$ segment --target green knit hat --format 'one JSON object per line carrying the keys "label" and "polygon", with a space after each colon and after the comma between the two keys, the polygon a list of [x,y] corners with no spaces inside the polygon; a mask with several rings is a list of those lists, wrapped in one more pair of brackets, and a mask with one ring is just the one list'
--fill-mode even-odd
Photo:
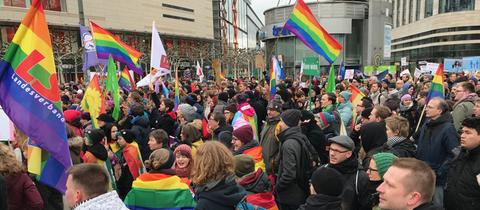
{"label": "green knit hat", "polygon": [[373,156],[373,160],[374,160],[377,167],[378,172],[381,178],[383,179],[383,177],[386,172],[393,162],[397,157],[391,153],[378,153],[374,155]]}

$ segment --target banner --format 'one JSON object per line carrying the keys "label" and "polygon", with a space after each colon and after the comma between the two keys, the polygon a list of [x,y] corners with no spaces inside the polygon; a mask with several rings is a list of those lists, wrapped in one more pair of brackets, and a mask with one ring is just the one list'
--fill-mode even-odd
{"label": "banner", "polygon": [[480,56],[475,56],[473,57],[463,57],[462,62],[462,64],[463,70],[470,71],[479,71],[480,69]]}
{"label": "banner", "polygon": [[445,58],[444,61],[444,71],[447,72],[461,72],[463,70],[462,66],[463,60],[461,59],[453,59]]}

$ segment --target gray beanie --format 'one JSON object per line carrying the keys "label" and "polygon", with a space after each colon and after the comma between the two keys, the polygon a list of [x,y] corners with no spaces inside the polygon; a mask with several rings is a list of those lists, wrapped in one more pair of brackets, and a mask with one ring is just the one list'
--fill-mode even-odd
{"label": "gray beanie", "polygon": [[184,103],[178,106],[178,108],[177,112],[180,112],[184,117],[187,122],[192,122],[195,118],[195,113],[196,111],[194,107],[188,104]]}
{"label": "gray beanie", "polygon": [[299,110],[295,109],[291,109],[284,111],[280,116],[281,120],[289,127],[291,127],[298,126],[301,117],[301,113]]}

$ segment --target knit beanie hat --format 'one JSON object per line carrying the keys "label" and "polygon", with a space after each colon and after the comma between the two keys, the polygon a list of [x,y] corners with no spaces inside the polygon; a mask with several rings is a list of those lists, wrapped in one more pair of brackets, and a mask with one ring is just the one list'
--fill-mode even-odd
{"label": "knit beanie hat", "polygon": [[135,135],[133,131],[131,130],[126,129],[122,130],[118,132],[117,133],[117,139],[118,141],[118,137],[122,137],[127,143],[132,143],[135,139]]}
{"label": "knit beanie hat", "polygon": [[339,93],[340,96],[346,100],[344,101],[349,101],[352,94],[348,91],[343,91]]}
{"label": "knit beanie hat", "polygon": [[373,156],[373,160],[374,160],[377,167],[378,172],[381,178],[383,179],[383,177],[386,172],[393,162],[397,157],[391,153],[378,153],[374,155]]}
{"label": "knit beanie hat", "polygon": [[321,112],[314,115],[320,120],[318,120],[322,126],[320,127],[324,128],[329,126],[328,125],[332,123],[334,120],[333,116],[330,113],[326,112]]}
{"label": "knit beanie hat", "polygon": [[280,101],[273,100],[269,102],[267,108],[267,109],[272,110],[274,110],[280,113],[282,112],[282,103],[281,105]]}
{"label": "knit beanie hat", "polygon": [[411,100],[412,98],[410,94],[406,94],[402,96],[401,99],[402,102],[406,100]]}
{"label": "knit beanie hat", "polygon": [[149,160],[145,161],[145,164],[147,168],[159,170],[157,169],[171,169],[174,163],[175,158],[174,157],[173,152],[167,149],[162,148],[154,151],[153,151],[149,157]]}
{"label": "knit beanie hat", "polygon": [[374,108],[368,108],[364,109],[361,113],[361,116],[364,118],[369,118],[369,116],[370,116],[373,109]]}
{"label": "knit beanie hat", "polygon": [[343,191],[344,185],[344,184],[342,180],[342,175],[336,170],[332,168],[326,167],[321,167],[316,170],[315,170],[311,178],[311,182],[316,193],[321,195],[325,195],[334,196],[336,197],[341,195]]}
{"label": "knit beanie hat", "polygon": [[175,158],[178,153],[187,157],[190,159],[192,159],[192,151],[191,147],[185,144],[181,144],[174,150],[174,154]]}
{"label": "knit beanie hat", "polygon": [[105,135],[104,131],[101,129],[93,129],[86,131],[86,134],[87,138],[92,145],[98,143],[104,139]]}
{"label": "knit beanie hat", "polygon": [[64,117],[66,122],[69,123],[70,123],[75,120],[80,118],[81,116],[81,112],[77,110],[65,110],[64,113]]}
{"label": "knit beanie hat", "polygon": [[234,136],[240,140],[243,144],[247,144],[249,142],[253,140],[253,131],[251,126],[249,125],[245,125],[238,128],[233,131],[233,136]]}
{"label": "knit beanie hat", "polygon": [[299,126],[298,125],[301,117],[301,113],[299,110],[295,109],[290,109],[288,110],[287,110],[280,115],[281,120],[289,127]]}
{"label": "knit beanie hat", "polygon": [[309,121],[315,120],[315,118],[312,112],[311,112],[307,110],[301,110],[301,117],[300,119],[302,123],[307,122],[311,122]]}
{"label": "knit beanie hat", "polygon": [[184,103],[178,106],[178,108],[177,112],[180,112],[183,116],[187,122],[192,122],[195,118],[195,113],[196,111],[194,107],[188,104]]}
{"label": "knit beanie hat", "polygon": [[232,146],[231,145],[232,137],[232,132],[230,131],[223,131],[218,134],[218,140],[228,147]]}
{"label": "knit beanie hat", "polygon": [[109,123],[113,123],[115,120],[111,117],[112,116],[107,114],[103,113],[105,114],[100,114],[97,118],[97,120],[103,121]]}
{"label": "knit beanie hat", "polygon": [[220,94],[219,92],[218,99],[222,101],[227,102],[229,97],[228,98],[228,93],[226,92],[221,92]]}
{"label": "knit beanie hat", "polygon": [[255,162],[253,158],[249,155],[244,154],[240,154],[235,156],[235,173],[237,177],[242,177],[255,171]]}

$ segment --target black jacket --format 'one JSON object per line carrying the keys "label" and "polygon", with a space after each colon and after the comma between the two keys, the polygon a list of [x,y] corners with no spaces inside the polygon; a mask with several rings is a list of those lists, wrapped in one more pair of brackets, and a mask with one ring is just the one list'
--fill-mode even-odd
{"label": "black jacket", "polygon": [[3,176],[1,174],[0,176],[0,209],[8,209],[7,206],[8,206],[7,197],[7,185],[5,180]]}
{"label": "black jacket", "polygon": [[234,210],[237,205],[246,195],[245,190],[236,183],[234,177],[230,176],[223,180],[215,182],[207,183],[206,185],[198,186],[194,185],[195,199],[197,203],[195,210]]}
{"label": "black jacket", "polygon": [[480,176],[480,146],[470,151],[462,150],[458,158],[453,161],[447,176],[447,180],[445,188],[444,205],[447,210],[476,210],[480,209],[480,184],[478,180]]}
{"label": "black jacket", "polygon": [[414,143],[414,142],[409,139],[406,139],[402,141],[392,145],[393,146],[388,146],[386,143],[385,146],[387,147],[387,151],[389,151],[391,152],[398,157],[415,157],[416,147]]}
{"label": "black jacket", "polygon": [[142,157],[142,160],[148,160],[151,151],[150,150],[148,146],[148,135],[150,132],[150,122],[147,116],[138,116],[133,118],[132,122],[132,126],[131,130],[135,135],[135,139],[138,145],[139,145],[139,149]]}
{"label": "black jacket", "polygon": [[425,203],[423,204],[422,204],[414,209],[415,210],[444,210],[444,208],[442,207],[437,206],[432,203]]}
{"label": "black jacket", "polygon": [[160,113],[159,117],[154,122],[152,126],[153,128],[158,129],[162,129],[167,132],[168,135],[171,136],[175,136],[176,122],[176,120],[172,117],[173,113]]}
{"label": "black jacket", "polygon": [[[219,127],[213,131],[212,139],[217,140],[218,138],[219,133],[223,131],[228,131],[233,132],[233,128],[230,124],[227,124],[223,125],[219,125]],[[228,142],[229,144],[232,142]],[[224,141],[223,143],[225,143]]]}
{"label": "black jacket", "polygon": [[[298,206],[304,203],[309,193],[308,187],[301,187],[300,181],[302,173],[301,165],[307,165],[301,161],[307,162],[309,160],[302,160],[302,147],[299,141],[307,141],[307,138],[302,134],[300,126],[296,126],[287,129],[280,133],[278,137],[281,143],[280,147],[279,162],[279,167],[277,176],[276,195],[278,202],[289,205],[296,205]],[[308,179],[310,178],[302,177]]]}
{"label": "black jacket", "polygon": [[360,130],[361,142],[364,149],[367,154],[370,150],[377,148],[381,146],[387,141],[386,128],[385,122],[372,122],[362,125],[362,126]]}
{"label": "black jacket", "polygon": [[322,129],[317,125],[315,121],[311,121],[309,122],[301,125],[302,130],[303,134],[305,134],[310,142],[317,152],[321,161],[322,164],[328,163],[329,159],[329,154],[326,148],[328,144],[327,140],[324,134]]}
{"label": "black jacket", "polygon": [[301,206],[300,206],[299,210],[342,210],[341,205],[342,197],[340,196],[337,197],[319,194],[315,194],[317,195],[312,195],[308,197],[305,204]]}
{"label": "black jacket", "polygon": [[341,163],[335,165],[329,164],[322,166],[325,167],[330,167],[335,169],[342,174],[342,179],[345,185],[342,197],[342,209],[356,210],[371,209],[369,198],[370,194],[368,190],[369,188],[369,179],[367,174],[361,168],[355,155],[353,155]]}

